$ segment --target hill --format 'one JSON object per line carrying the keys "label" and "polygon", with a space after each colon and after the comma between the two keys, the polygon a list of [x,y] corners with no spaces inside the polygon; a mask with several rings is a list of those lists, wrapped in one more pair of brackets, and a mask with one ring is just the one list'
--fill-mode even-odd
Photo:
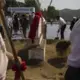
{"label": "hill", "polygon": [[80,15],[80,9],[76,10],[66,9],[61,10],[59,12],[61,17],[62,16],[65,20],[70,21],[71,21],[73,17],[78,17],[79,19]]}

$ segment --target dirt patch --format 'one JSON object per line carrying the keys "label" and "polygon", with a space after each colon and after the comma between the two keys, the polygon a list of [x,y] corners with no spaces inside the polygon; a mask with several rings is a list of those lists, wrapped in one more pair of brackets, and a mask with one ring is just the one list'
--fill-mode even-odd
{"label": "dirt patch", "polygon": [[48,62],[49,64],[57,68],[63,68],[65,66],[65,62],[66,62],[65,58],[51,58],[53,59],[49,59]]}
{"label": "dirt patch", "polygon": [[[50,44],[46,46],[46,57],[45,55],[46,60],[43,62],[39,60],[28,60],[28,50],[26,49],[20,49],[23,48],[24,42],[19,43],[21,42],[17,42],[15,43],[16,49],[18,52],[18,56],[19,56],[23,59],[21,60],[25,60],[27,65],[27,69],[28,70],[24,71],[24,73],[26,80],[57,80],[56,75],[56,74],[60,76],[58,80],[64,80],[64,79],[63,76],[64,78],[63,72],[64,74],[66,70],[65,65],[66,63],[66,59],[62,59],[56,58],[57,56],[56,51],[55,44]],[[12,70],[8,70],[7,73],[8,77],[7,75],[7,80],[13,80],[14,78],[14,72]]]}

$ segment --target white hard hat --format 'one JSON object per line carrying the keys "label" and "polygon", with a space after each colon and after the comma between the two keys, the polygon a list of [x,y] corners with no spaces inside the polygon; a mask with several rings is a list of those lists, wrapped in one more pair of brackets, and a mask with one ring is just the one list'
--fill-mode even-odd
{"label": "white hard hat", "polygon": [[77,17],[73,17],[73,19],[77,19]]}

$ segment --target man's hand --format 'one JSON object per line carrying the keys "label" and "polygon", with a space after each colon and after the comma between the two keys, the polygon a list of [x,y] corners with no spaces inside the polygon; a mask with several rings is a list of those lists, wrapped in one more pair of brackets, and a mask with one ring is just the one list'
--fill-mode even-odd
{"label": "man's hand", "polygon": [[[13,55],[11,54],[13,53],[11,53],[7,51],[6,50],[6,55],[10,61],[11,60],[14,64],[15,62],[15,60]],[[21,57],[17,56],[18,59],[21,64],[22,60]]]}

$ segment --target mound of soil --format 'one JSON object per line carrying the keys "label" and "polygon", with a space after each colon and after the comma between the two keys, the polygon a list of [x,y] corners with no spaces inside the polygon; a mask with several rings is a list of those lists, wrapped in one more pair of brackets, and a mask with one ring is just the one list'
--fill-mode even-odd
{"label": "mound of soil", "polygon": [[57,68],[63,68],[65,66],[65,62],[66,62],[65,58],[51,58],[53,59],[49,59],[48,62],[49,64]]}

